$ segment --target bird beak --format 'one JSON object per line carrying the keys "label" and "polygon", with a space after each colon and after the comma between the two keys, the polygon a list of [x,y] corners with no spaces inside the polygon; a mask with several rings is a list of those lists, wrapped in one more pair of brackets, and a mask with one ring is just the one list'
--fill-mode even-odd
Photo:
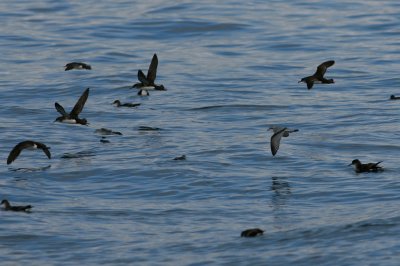
{"label": "bird beak", "polygon": [[353,164],[351,163],[347,166],[351,166]]}
{"label": "bird beak", "polygon": [[301,81],[301,80],[297,82],[299,83],[303,82]]}

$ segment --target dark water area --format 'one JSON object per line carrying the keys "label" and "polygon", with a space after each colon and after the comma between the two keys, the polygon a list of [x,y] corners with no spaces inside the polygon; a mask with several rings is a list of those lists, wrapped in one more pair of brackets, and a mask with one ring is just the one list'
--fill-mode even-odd
{"label": "dark water area", "polygon": [[[275,1],[226,2],[166,1],[79,1],[65,2],[43,1],[4,1],[0,3],[0,49],[2,57],[0,71],[0,130],[2,137],[0,152],[3,164],[0,170],[0,196],[15,205],[32,204],[32,213],[19,213],[0,210],[0,257],[4,265],[100,265],[399,265],[400,201],[399,162],[400,156],[399,101],[389,101],[390,94],[400,95],[399,85],[400,5],[397,1],[296,1],[289,2]],[[168,91],[150,91],[149,97],[140,97],[132,86],[137,80],[138,68],[146,72],[154,52],[159,56],[156,84],[164,84]],[[53,103],[58,102],[70,111],[83,91],[89,87],[90,95],[80,116],[90,121],[88,126],[53,123],[58,116]],[[25,151],[10,165],[5,164],[8,154],[17,143],[29,139],[39,141],[51,147],[52,157],[49,161],[41,151]],[[335,59],[335,64],[327,70],[326,77],[335,79],[335,84],[316,84],[311,91],[299,79],[314,73],[318,64]],[[300,129],[282,140],[276,157],[270,154],[271,125]],[[382,162],[384,172],[356,174],[348,165],[355,157],[364,162]],[[79,60],[91,65],[93,69],[64,71],[64,64]],[[266,231],[258,238],[240,238],[241,231],[257,227]],[[116,100],[142,104],[134,108],[117,108],[112,103]],[[108,134],[97,130],[103,127],[122,134]],[[185,154],[187,160],[172,160]]]}

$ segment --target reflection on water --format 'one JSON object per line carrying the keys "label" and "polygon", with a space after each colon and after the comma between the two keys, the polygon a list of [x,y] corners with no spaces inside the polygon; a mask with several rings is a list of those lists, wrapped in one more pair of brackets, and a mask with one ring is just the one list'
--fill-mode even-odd
{"label": "reflection on water", "polygon": [[286,203],[289,199],[291,195],[291,190],[290,186],[288,182],[279,177],[272,177],[272,182],[271,189],[273,192],[271,201],[273,206],[274,210],[278,210],[286,205]]}
{"label": "reflection on water", "polygon": [[19,168],[10,168],[10,171],[19,172],[31,172],[44,171],[51,168],[51,165],[46,165],[48,166],[39,167],[35,167]]}

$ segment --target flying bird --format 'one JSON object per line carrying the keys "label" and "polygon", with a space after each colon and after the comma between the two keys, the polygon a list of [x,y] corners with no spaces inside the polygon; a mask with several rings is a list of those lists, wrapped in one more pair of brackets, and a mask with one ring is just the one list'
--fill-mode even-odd
{"label": "flying bird", "polygon": [[68,114],[65,110],[60,104],[56,102],[55,105],[56,110],[62,115],[54,120],[56,121],[64,123],[76,124],[87,125],[88,123],[86,119],[84,118],[82,119],[77,116],[81,113],[81,112],[86,102],[89,95],[89,88],[87,88],[83,93],[79,99],[70,113]]}
{"label": "flying bird", "polygon": [[20,154],[22,150],[27,149],[39,149],[43,150],[43,151],[49,159],[51,159],[51,155],[49,150],[50,148],[51,147],[47,147],[45,144],[38,142],[29,140],[18,143],[13,149],[12,149],[7,159],[7,163],[8,165],[12,163]]}
{"label": "flying bird", "polygon": [[274,157],[277,152],[279,148],[281,139],[283,137],[288,137],[290,133],[296,132],[300,130],[296,129],[289,129],[285,127],[278,127],[275,126],[271,127],[267,130],[273,130],[273,134],[274,133],[271,137],[270,145],[272,154]]}
{"label": "flying bird", "polygon": [[133,85],[133,88],[138,88],[139,90],[138,95],[145,96],[149,95],[148,89],[149,90],[166,90],[164,86],[162,85],[157,85],[154,83],[156,78],[158,63],[158,58],[156,54],[154,54],[147,73],[147,77],[142,70],[138,70],[138,79],[140,82]]}
{"label": "flying bird", "polygon": [[65,71],[68,71],[74,69],[84,69],[91,70],[91,66],[87,64],[79,62],[72,62],[67,64],[63,67],[65,67]]}
{"label": "flying bird", "polygon": [[0,204],[1,205],[3,205],[4,204],[6,212],[7,211],[29,211],[32,207],[31,205],[21,206],[11,206],[8,200],[4,199],[3,199]]}
{"label": "flying bird", "polygon": [[353,166],[356,173],[367,172],[376,172],[384,169],[382,168],[384,167],[378,166],[382,161],[380,161],[376,163],[372,163],[362,164],[358,159],[354,159],[348,166],[352,165]]}
{"label": "flying bird", "polygon": [[301,79],[298,83],[299,83],[303,82],[307,84],[307,88],[310,90],[313,87],[314,83],[322,83],[327,84],[334,83],[334,80],[332,79],[328,79],[324,78],[324,74],[326,73],[327,68],[331,67],[335,62],[334,60],[330,60],[323,63],[318,66],[316,72],[311,76],[305,77]]}

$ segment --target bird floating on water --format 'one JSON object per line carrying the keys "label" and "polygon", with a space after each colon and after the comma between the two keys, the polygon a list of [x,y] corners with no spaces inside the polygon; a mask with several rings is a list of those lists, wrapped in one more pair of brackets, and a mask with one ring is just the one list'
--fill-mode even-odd
{"label": "bird floating on water", "polygon": [[50,148],[51,147],[47,147],[45,144],[38,142],[29,140],[18,143],[13,149],[12,149],[7,159],[7,164],[10,164],[18,157],[22,150],[27,149],[39,149],[43,150],[43,151],[49,159],[51,159],[51,155],[49,150]]}
{"label": "bird floating on water", "polygon": [[327,84],[334,83],[334,80],[332,79],[328,79],[324,78],[324,74],[326,73],[327,68],[331,67],[335,62],[334,60],[330,60],[323,63],[318,66],[316,71],[312,76],[308,76],[301,79],[298,83],[299,83],[303,82],[307,84],[307,88],[310,90],[313,87],[314,83],[322,83]]}
{"label": "bird floating on water", "polygon": [[114,131],[110,129],[104,128],[99,128],[101,129],[97,129],[96,128],[95,133],[97,133],[101,135],[122,135],[122,133],[117,131]]}
{"label": "bird floating on water", "polygon": [[81,112],[88,98],[89,94],[89,88],[87,88],[80,97],[71,112],[68,114],[62,106],[57,102],[56,101],[55,106],[56,110],[63,116],[58,117],[55,121],[61,122],[64,123],[76,124],[87,125],[88,123],[86,119],[84,118],[82,119],[77,116],[81,113]]}
{"label": "bird floating on water", "polygon": [[177,160],[175,161],[180,160],[186,160],[186,155],[183,155],[176,157],[172,160]]}
{"label": "bird floating on water", "polygon": [[138,79],[140,82],[133,85],[133,88],[138,88],[139,90],[138,95],[144,96],[148,96],[149,94],[148,90],[166,90],[164,86],[162,85],[157,85],[154,83],[156,78],[158,63],[158,58],[156,54],[154,54],[147,73],[147,76],[145,76],[142,70],[138,70]]}
{"label": "bird floating on water", "polygon": [[274,157],[279,148],[281,139],[283,137],[288,137],[290,133],[296,132],[300,130],[296,129],[289,129],[285,127],[280,127],[274,126],[272,127],[271,127],[267,130],[273,130],[273,134],[274,133],[271,137],[270,144],[272,154]]}
{"label": "bird floating on water", "polygon": [[87,64],[80,62],[72,62],[65,65],[65,71],[68,71],[74,69],[84,69],[91,70],[91,66]]}
{"label": "bird floating on water", "polygon": [[3,208],[7,211],[31,211],[29,210],[33,207],[31,205],[21,206],[11,206],[11,205],[8,200],[4,199],[3,199],[0,204],[1,205],[3,205],[4,203],[5,208]]}
{"label": "bird floating on water", "polygon": [[241,237],[254,237],[258,236],[263,235],[264,231],[258,228],[253,228],[255,229],[248,229],[241,232]]}
{"label": "bird floating on water", "polygon": [[112,103],[117,107],[136,107],[142,105],[139,103],[121,103],[120,100],[116,100]]}
{"label": "bird floating on water", "polygon": [[359,173],[364,172],[373,172],[382,171],[384,167],[378,166],[382,161],[380,161],[376,163],[372,163],[362,164],[359,159],[354,159],[348,166],[352,165],[354,168],[355,172]]}
{"label": "bird floating on water", "polygon": [[399,96],[391,95],[390,98],[392,100],[396,100],[400,99],[400,97]]}

